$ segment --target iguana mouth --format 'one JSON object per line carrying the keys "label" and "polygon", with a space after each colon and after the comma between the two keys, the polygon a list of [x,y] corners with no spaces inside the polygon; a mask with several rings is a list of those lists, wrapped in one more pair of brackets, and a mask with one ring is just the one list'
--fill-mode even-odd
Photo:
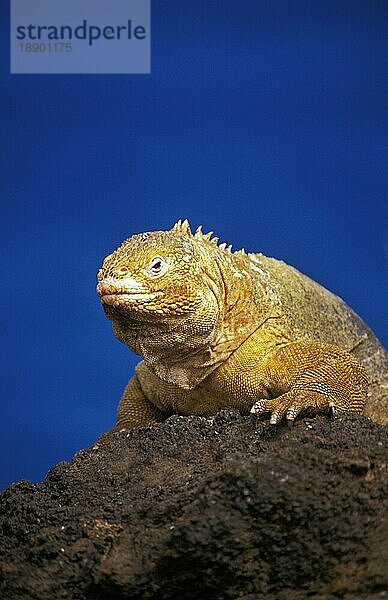
{"label": "iguana mouth", "polygon": [[122,285],[119,288],[116,283],[106,281],[98,284],[96,289],[97,293],[100,297],[102,303],[113,306],[120,306],[134,302],[143,302],[152,300],[161,295],[162,291],[149,292],[140,285],[136,286],[128,286]]}
{"label": "iguana mouth", "polygon": [[152,300],[161,295],[163,292],[158,292],[150,293],[138,291],[130,292],[117,292],[113,293],[105,294],[101,296],[101,303],[113,306],[120,306],[129,302],[142,302]]}

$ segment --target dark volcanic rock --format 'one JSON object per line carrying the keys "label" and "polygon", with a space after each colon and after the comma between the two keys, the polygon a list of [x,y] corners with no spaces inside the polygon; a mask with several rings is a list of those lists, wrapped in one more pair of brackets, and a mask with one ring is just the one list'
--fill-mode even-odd
{"label": "dark volcanic rock", "polygon": [[0,597],[8,600],[85,599],[93,600],[152,599],[257,599],[374,599],[387,597],[386,453],[386,428],[363,417],[343,415],[333,422],[324,417],[299,420],[292,429],[282,426],[276,432],[254,416],[243,417],[234,411],[223,411],[213,418],[172,417],[161,425],[113,434],[108,443],[78,453],[71,462],[56,465],[41,485],[22,481],[3,492],[0,504]]}

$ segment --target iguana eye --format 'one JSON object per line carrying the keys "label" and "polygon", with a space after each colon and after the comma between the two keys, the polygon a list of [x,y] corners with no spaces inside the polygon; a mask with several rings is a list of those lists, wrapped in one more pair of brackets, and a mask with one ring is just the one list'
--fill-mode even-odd
{"label": "iguana eye", "polygon": [[148,265],[146,269],[146,273],[151,277],[159,277],[163,275],[166,271],[168,266],[167,262],[162,258],[158,256],[152,258]]}
{"label": "iguana eye", "polygon": [[126,266],[122,266],[116,269],[116,275],[120,277],[125,277],[127,274],[128,276],[129,268]]}

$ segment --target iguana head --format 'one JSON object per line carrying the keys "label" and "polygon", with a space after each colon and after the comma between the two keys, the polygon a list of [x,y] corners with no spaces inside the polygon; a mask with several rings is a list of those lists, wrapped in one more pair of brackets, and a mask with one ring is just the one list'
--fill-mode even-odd
{"label": "iguana head", "polygon": [[162,377],[160,363],[180,362],[186,357],[195,356],[200,363],[214,364],[212,353],[222,337],[222,330],[230,303],[235,303],[236,284],[238,276],[239,290],[243,289],[241,282],[244,276],[235,264],[238,259],[225,244],[217,245],[218,238],[212,238],[212,232],[204,235],[199,227],[193,235],[187,221],[178,221],[171,230],[151,232],[135,235],[123,242],[118,249],[106,257],[98,274],[97,291],[107,316],[113,323],[115,335],[133,350],[144,357],[149,365],[159,365],[158,375]]}
{"label": "iguana head", "polygon": [[108,317],[113,319],[122,315],[137,321],[154,319],[166,320],[169,316],[174,317],[183,316],[194,311],[204,301],[202,274],[203,261],[197,245],[193,240],[188,225],[177,227],[169,231],[160,231],[138,234],[124,241],[120,247],[105,259],[99,272],[97,290]]}

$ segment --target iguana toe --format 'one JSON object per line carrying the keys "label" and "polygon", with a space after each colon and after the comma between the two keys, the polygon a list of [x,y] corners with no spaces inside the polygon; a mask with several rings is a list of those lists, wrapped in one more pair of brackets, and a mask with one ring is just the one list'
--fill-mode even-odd
{"label": "iguana toe", "polygon": [[293,390],[271,400],[258,400],[252,407],[250,412],[256,414],[263,414],[267,412],[271,412],[270,421],[270,425],[276,425],[280,423],[285,416],[289,426],[292,426],[295,419],[301,412],[312,414],[328,413],[330,418],[334,418],[336,413],[334,401],[324,394],[305,390]]}

